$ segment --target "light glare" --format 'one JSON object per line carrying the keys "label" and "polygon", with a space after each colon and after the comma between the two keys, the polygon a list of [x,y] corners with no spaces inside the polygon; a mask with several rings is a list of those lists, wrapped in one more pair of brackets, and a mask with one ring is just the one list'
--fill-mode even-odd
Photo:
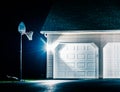
{"label": "light glare", "polygon": [[46,50],[48,51],[52,51],[53,53],[54,49],[54,46],[51,44],[47,44]]}

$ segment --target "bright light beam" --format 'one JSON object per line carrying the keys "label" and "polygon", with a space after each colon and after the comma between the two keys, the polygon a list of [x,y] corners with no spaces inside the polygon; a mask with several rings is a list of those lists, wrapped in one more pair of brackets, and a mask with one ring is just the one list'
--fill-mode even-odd
{"label": "bright light beam", "polygon": [[54,49],[54,46],[55,48],[54,44],[49,44],[42,38],[39,39],[44,43],[44,51],[50,52],[51,50],[53,53]]}

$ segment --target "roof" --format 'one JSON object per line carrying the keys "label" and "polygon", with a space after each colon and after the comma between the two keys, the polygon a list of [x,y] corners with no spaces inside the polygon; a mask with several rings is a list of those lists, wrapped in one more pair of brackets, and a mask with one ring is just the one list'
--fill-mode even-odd
{"label": "roof", "polygon": [[82,0],[68,0],[70,1],[64,0],[57,0],[56,3],[53,4],[53,6],[50,11],[46,19],[42,28],[42,31],[61,31],[70,30],[68,31],[75,30],[113,30],[120,29],[120,7],[117,0],[83,0],[84,2],[77,2]]}

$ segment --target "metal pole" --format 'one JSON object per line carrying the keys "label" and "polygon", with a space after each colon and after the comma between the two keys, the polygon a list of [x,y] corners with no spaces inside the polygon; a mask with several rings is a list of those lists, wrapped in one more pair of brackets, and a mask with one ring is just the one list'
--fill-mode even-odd
{"label": "metal pole", "polygon": [[20,81],[22,81],[22,35],[21,33],[20,40]]}

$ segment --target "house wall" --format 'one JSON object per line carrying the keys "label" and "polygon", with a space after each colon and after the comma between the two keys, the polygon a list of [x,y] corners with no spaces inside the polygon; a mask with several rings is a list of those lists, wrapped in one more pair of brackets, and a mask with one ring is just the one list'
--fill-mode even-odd
{"label": "house wall", "polygon": [[[75,43],[89,43],[93,42],[94,43],[98,46],[99,50],[99,78],[102,78],[103,76],[103,47],[107,44],[105,43],[112,42],[120,42],[120,35],[118,34],[48,34],[47,37],[47,43],[48,45],[52,45],[52,48],[53,46],[55,50],[55,48],[60,42]],[[54,52],[51,51],[47,51],[47,76],[45,77],[49,78],[53,78],[53,66],[54,56]]]}

